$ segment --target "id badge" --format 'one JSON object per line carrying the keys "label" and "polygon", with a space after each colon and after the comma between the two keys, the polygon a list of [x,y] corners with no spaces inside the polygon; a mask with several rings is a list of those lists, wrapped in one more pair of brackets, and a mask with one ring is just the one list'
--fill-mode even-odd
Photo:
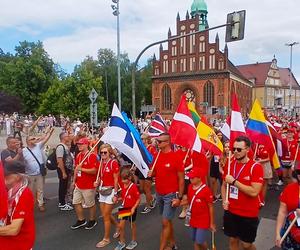
{"label": "id badge", "polygon": [[219,162],[219,156],[214,156],[214,162],[217,163]]}
{"label": "id badge", "polygon": [[77,176],[80,177],[81,177],[81,171],[78,171]]}
{"label": "id badge", "polygon": [[234,199],[238,199],[238,193],[239,191],[237,187],[230,185],[229,196],[229,198]]}

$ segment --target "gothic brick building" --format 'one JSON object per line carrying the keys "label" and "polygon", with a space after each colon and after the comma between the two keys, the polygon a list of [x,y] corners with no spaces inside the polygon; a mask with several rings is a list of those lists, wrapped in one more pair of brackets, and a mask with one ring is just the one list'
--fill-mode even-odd
{"label": "gothic brick building", "polygon": [[[182,94],[186,93],[187,99],[195,102],[197,109],[200,113],[226,115],[231,105],[231,94],[236,91],[243,114],[249,113],[252,105],[252,89],[253,83],[244,77],[228,58],[228,49],[226,45],[222,53],[219,48],[219,38],[217,34],[214,43],[209,43],[209,31],[205,30],[208,26],[207,19],[207,7],[204,0],[194,0],[190,14],[187,12],[185,20],[181,20],[179,14],[177,15],[176,26],[176,33],[172,34],[170,28],[168,34],[169,41],[165,50],[161,44],[159,52],[159,60],[154,55],[152,85],[152,103],[156,106],[156,110],[160,112],[165,118],[171,118],[176,110]],[[176,38],[178,36],[203,30],[199,33],[184,37]]]}

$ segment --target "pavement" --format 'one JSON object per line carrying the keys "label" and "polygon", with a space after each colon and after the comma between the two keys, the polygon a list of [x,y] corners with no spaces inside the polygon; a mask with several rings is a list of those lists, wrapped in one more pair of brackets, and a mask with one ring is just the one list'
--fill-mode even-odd
{"label": "pavement", "polygon": [[[76,216],[74,211],[60,211],[57,206],[58,202],[57,189],[58,191],[58,181],[56,171],[49,171],[46,177],[45,186],[46,208],[46,212],[42,213],[36,209],[35,213],[36,229],[36,240],[34,250],[81,250],[96,249],[95,246],[103,237],[103,221],[98,207],[97,209],[98,224],[94,229],[90,230],[80,229],[71,231],[70,226],[76,222]],[[274,247],[275,229],[276,218],[279,204],[278,197],[282,188],[279,190],[269,190],[265,207],[263,207],[260,213],[260,222],[256,242],[257,250],[279,249]],[[157,207],[149,213],[145,215],[138,213],[137,222],[137,233],[138,243],[137,250],[154,250],[159,249],[159,243],[161,228],[161,220]],[[186,250],[193,249],[193,245],[189,236],[189,232],[188,228],[184,226],[184,221],[176,218],[174,220],[175,238],[179,249]],[[215,204],[215,213],[217,228],[218,230],[215,236],[217,250],[224,250],[228,249],[228,239],[224,234],[222,230],[222,220],[223,212],[220,201]],[[54,134],[48,144],[53,148],[58,142],[58,135],[61,129],[56,129]],[[103,249],[114,249],[118,241],[111,237],[112,243]],[[5,147],[5,140],[6,136],[0,135],[0,151]],[[130,242],[130,228],[127,224],[126,233],[127,242]],[[139,211],[143,209],[144,197],[143,197],[141,206],[139,207]],[[114,227],[112,227],[111,236],[114,232]]]}

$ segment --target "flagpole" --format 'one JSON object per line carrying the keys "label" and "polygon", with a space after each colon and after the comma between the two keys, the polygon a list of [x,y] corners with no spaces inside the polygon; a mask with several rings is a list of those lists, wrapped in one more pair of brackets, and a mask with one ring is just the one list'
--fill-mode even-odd
{"label": "flagpole", "polygon": [[96,182],[98,183],[99,176],[101,171],[102,171],[102,162],[103,164],[102,160],[103,161],[101,157],[100,161],[100,165],[98,169],[97,174]]}
{"label": "flagpole", "polygon": [[[231,162],[231,158],[232,154],[230,149],[229,154],[228,165],[227,174],[228,175],[230,175],[230,168]],[[226,197],[225,202],[228,203],[229,197],[229,183],[227,183],[226,186]]]}
{"label": "flagpole", "polygon": [[296,214],[295,217],[285,232],[280,241],[280,245],[281,245],[289,233],[291,229],[295,223],[297,221],[298,217]]}
{"label": "flagpole", "polygon": [[253,160],[257,159],[256,158],[258,148],[259,144],[257,143],[256,142],[255,152],[254,153]]}
{"label": "flagpole", "polygon": [[152,173],[153,171],[154,170],[158,159],[161,152],[161,150],[159,150],[156,158],[151,170]]}
{"label": "flagpole", "polygon": [[[276,147],[275,146],[274,142],[269,129],[268,125],[266,124],[267,129],[268,131],[269,137],[271,141],[274,151],[274,152],[276,155],[278,162],[279,164],[279,160]],[[272,157],[272,163],[273,161],[273,155]],[[276,167],[274,165],[273,163],[273,167]],[[276,170],[278,168],[277,166]]]}
{"label": "flagpole", "polygon": [[293,163],[292,168],[293,170],[295,168],[295,164],[296,162],[299,149],[299,143],[298,141],[297,146],[296,152]]}

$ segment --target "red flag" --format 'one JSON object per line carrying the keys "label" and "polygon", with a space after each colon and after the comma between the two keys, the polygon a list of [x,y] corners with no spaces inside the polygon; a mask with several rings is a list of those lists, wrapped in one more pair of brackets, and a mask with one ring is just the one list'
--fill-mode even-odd
{"label": "red flag", "polygon": [[236,138],[241,135],[246,135],[244,123],[242,117],[238,103],[237,97],[235,93],[234,93],[232,97],[232,109],[231,113],[230,132],[230,144],[232,148],[233,144],[233,143]]}
{"label": "red flag", "polygon": [[201,150],[201,142],[196,130],[192,117],[192,116],[188,108],[185,95],[182,95],[180,103],[174,116],[171,125],[169,129],[169,131],[171,138],[172,143],[200,152]]}
{"label": "red flag", "polygon": [[5,184],[4,175],[4,169],[2,164],[0,160],[0,224],[2,223],[6,220],[8,209],[8,203],[7,192]]}

